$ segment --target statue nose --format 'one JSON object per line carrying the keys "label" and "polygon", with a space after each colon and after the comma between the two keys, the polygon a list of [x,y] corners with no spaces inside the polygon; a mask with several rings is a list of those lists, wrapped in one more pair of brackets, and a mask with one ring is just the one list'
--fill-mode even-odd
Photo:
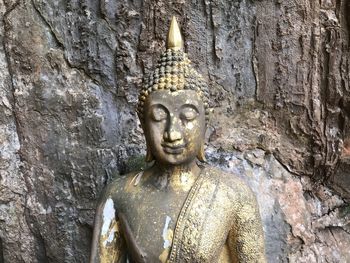
{"label": "statue nose", "polygon": [[163,136],[164,138],[164,140],[172,142],[175,141],[180,140],[182,139],[182,135],[181,130],[179,126],[178,121],[175,119],[177,118],[174,118],[170,119],[170,120],[168,129],[166,129]]}
{"label": "statue nose", "polygon": [[164,135],[164,139],[167,141],[172,141],[170,142],[176,141],[182,139],[181,133],[177,131],[171,130],[169,131],[165,131]]}

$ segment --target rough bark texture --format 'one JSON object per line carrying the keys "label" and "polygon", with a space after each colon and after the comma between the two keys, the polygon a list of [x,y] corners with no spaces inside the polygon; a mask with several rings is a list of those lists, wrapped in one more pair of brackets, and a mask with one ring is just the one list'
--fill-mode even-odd
{"label": "rough bark texture", "polygon": [[143,137],[134,109],[143,74],[150,71],[163,48],[170,16],[177,15],[182,28],[187,52],[192,60],[211,85],[211,105],[215,109],[208,130],[207,154],[210,163],[229,171],[239,171],[257,194],[264,225],[268,258],[270,262],[350,262],[350,117],[349,56],[350,4],[345,0],[226,1],[222,0],[183,1],[99,0],[48,1],[38,0],[0,0],[0,192],[0,262],[87,262],[96,202],[103,188],[112,177],[139,167],[145,150]]}

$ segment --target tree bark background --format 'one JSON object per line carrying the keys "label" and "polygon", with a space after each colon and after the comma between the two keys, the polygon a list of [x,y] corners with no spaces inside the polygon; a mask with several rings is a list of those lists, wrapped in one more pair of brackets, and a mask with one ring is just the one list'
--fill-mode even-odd
{"label": "tree bark background", "polygon": [[176,15],[181,25],[187,51],[195,66],[210,83],[211,105],[214,109],[208,131],[207,155],[210,163],[223,169],[241,174],[257,194],[265,232],[268,262],[350,262],[350,122],[349,52],[350,4],[345,0],[323,0],[317,1],[295,0],[239,0],[235,1],[221,0],[184,1],[98,0],[47,1],[39,0],[0,0],[0,230],[0,262],[87,262],[91,237],[95,206],[102,189],[113,177],[139,167],[145,152],[144,139],[134,110],[143,75],[151,70],[164,47],[167,29],[172,15]]}

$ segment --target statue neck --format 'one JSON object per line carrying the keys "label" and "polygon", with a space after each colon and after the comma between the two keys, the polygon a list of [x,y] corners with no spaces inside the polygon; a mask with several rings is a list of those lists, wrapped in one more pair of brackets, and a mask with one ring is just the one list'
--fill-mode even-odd
{"label": "statue neck", "polygon": [[156,187],[160,189],[170,188],[179,191],[189,191],[200,173],[200,169],[197,164],[195,159],[190,163],[178,165],[165,165],[156,163],[153,167],[153,175],[155,180],[154,182]]}

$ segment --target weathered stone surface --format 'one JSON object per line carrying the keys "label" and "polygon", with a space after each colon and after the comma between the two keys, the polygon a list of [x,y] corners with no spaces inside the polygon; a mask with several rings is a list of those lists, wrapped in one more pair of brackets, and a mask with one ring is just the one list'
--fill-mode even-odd
{"label": "weathered stone surface", "polygon": [[215,108],[208,129],[208,158],[210,162],[232,172],[242,174],[257,194],[264,223],[269,262],[349,262],[349,205],[345,200],[350,201],[349,163],[350,117],[349,97],[349,4],[346,0],[332,1],[225,1],[221,0],[201,1],[110,1],[76,0],[72,1],[12,0],[0,0],[0,221],[0,262],[87,262],[94,210],[98,197],[108,180],[140,165],[144,149],[144,141],[134,109],[142,76],[150,70],[163,48],[170,15],[177,15],[183,31],[186,49],[191,59],[211,84],[211,105]]}
{"label": "weathered stone surface", "polygon": [[346,158],[340,158],[336,172],[333,174],[329,180],[331,185],[335,188],[337,192],[341,194],[349,203],[350,199],[350,186],[349,188],[350,182],[350,158],[348,157]]}
{"label": "weathered stone surface", "polygon": [[[20,145],[17,133],[16,120],[13,111],[13,104],[14,100],[13,91],[13,84],[10,67],[4,45],[0,45],[0,126],[0,262],[27,262],[34,247],[33,236],[26,222],[25,218],[28,189],[27,189],[24,176],[22,170],[19,152]],[[0,20],[0,42],[4,42],[4,27],[3,20]],[[4,3],[0,0],[0,16],[4,15],[6,11]],[[11,253],[18,250],[21,253]]]}

